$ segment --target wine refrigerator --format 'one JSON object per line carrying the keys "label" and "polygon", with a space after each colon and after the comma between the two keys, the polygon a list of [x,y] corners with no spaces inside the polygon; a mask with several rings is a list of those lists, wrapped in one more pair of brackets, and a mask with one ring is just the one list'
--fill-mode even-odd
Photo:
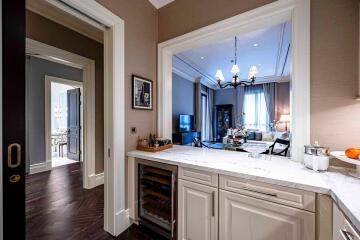
{"label": "wine refrigerator", "polygon": [[139,159],[137,159],[138,193],[137,191],[138,199],[138,209],[137,211],[139,224],[154,231],[168,239],[173,240],[177,239],[176,235],[177,217],[176,215],[177,205],[176,197],[177,193],[177,166]]}

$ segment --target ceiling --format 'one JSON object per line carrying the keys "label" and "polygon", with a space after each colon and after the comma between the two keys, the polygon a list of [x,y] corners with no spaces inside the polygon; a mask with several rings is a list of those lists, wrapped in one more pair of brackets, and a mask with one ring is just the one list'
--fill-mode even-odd
{"label": "ceiling", "polygon": [[[238,36],[237,45],[237,60],[240,70],[240,79],[247,79],[249,69],[252,65],[256,65],[258,70],[257,78],[257,82],[289,81],[291,61],[291,52],[290,48],[291,36],[291,23],[287,22],[279,25],[264,29],[259,30]],[[230,71],[233,63],[230,61],[234,59],[234,38],[230,38],[213,44],[179,53],[173,56],[173,72],[189,80],[193,80],[201,77],[202,82],[209,87],[216,87],[216,83],[215,74],[217,69],[221,69],[224,75],[226,81],[230,81],[232,75]]]}
{"label": "ceiling", "polygon": [[156,9],[158,9],[174,1],[175,0],[149,0]]}

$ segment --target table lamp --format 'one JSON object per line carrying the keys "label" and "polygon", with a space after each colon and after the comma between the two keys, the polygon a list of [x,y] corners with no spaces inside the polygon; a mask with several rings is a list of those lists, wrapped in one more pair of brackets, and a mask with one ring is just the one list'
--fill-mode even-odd
{"label": "table lamp", "polygon": [[285,123],[285,130],[287,133],[288,129],[288,123],[290,123],[291,119],[291,118],[290,114],[282,114],[280,117],[279,122],[281,122]]}

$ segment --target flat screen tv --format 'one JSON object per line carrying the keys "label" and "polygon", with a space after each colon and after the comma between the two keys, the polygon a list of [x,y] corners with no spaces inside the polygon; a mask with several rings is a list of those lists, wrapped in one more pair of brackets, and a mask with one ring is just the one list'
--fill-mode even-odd
{"label": "flat screen tv", "polygon": [[180,114],[179,117],[179,132],[189,132],[194,131],[194,117],[195,116],[191,115]]}

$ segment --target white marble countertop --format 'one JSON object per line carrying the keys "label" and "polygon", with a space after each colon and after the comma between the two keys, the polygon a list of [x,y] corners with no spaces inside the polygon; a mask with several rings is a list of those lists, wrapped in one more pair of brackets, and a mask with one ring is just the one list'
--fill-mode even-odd
{"label": "white marble countertop", "polygon": [[307,169],[303,164],[292,161],[284,157],[265,155],[258,159],[254,158],[249,158],[247,153],[239,152],[181,146],[176,145],[172,148],[161,152],[153,153],[135,150],[127,153],[131,157],[139,158],[186,167],[222,174],[274,184],[289,187],[330,195],[358,230],[360,230],[360,179],[349,176],[346,169],[342,169],[330,168],[329,171],[320,173]]}

